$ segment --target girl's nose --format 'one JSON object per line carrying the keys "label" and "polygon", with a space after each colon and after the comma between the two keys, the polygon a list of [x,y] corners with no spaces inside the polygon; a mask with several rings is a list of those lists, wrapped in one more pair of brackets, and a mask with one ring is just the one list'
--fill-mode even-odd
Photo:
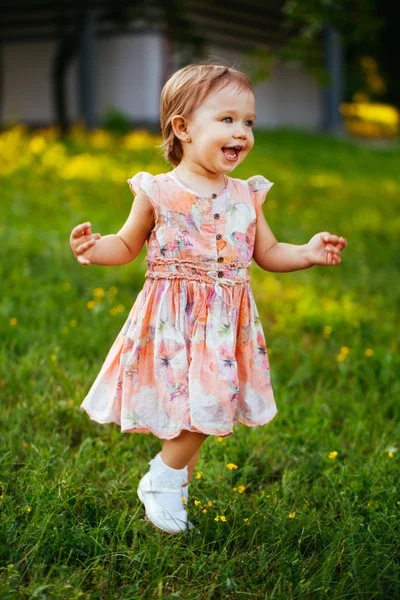
{"label": "girl's nose", "polygon": [[245,130],[244,126],[238,126],[235,131],[234,136],[236,138],[241,138],[246,139],[247,135],[246,128]]}

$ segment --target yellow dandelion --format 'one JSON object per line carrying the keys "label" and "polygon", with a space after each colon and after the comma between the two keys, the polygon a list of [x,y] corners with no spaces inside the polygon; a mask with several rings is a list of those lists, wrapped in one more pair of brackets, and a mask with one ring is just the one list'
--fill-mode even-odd
{"label": "yellow dandelion", "polygon": [[296,513],[294,512],[290,512],[292,513],[289,513],[288,517],[291,518],[295,518]]}
{"label": "yellow dandelion", "polygon": [[241,485],[238,489],[239,493],[243,493],[245,490],[246,489],[245,486]]}
{"label": "yellow dandelion", "polygon": [[115,316],[117,313],[118,315],[118,310],[115,308],[111,308],[109,311],[110,315]]}
{"label": "yellow dandelion", "polygon": [[70,324],[71,327],[76,327],[77,325],[77,321],[74,319],[72,319],[69,324]]}
{"label": "yellow dandelion", "polygon": [[125,309],[126,308],[122,305],[118,305],[116,308],[117,311],[119,312],[123,312]]}
{"label": "yellow dandelion", "polygon": [[67,291],[71,289],[71,285],[70,282],[67,282],[63,283],[62,289],[65,291]]}
{"label": "yellow dandelion", "polygon": [[238,467],[238,466],[232,463],[228,463],[227,465],[226,463],[226,467],[230,470],[237,469]]}
{"label": "yellow dandelion", "polygon": [[92,300],[91,300],[87,302],[87,308],[89,309],[93,309],[94,305],[95,307],[95,302]]}
{"label": "yellow dandelion", "polygon": [[367,502],[367,506],[371,506],[372,503],[369,501]]}
{"label": "yellow dandelion", "polygon": [[1,494],[0,497],[0,499],[3,499],[3,494]]}
{"label": "yellow dandelion", "polygon": [[71,399],[68,400],[68,405],[71,406],[73,406],[74,405],[74,401]]}
{"label": "yellow dandelion", "polygon": [[201,479],[202,477],[202,472],[196,472],[195,478],[197,479]]}
{"label": "yellow dandelion", "polygon": [[29,507],[28,506],[26,510],[28,511],[26,512],[31,512],[31,508]]}
{"label": "yellow dandelion", "polygon": [[16,317],[12,317],[9,322],[12,327],[16,326],[18,321]]}
{"label": "yellow dandelion", "polygon": [[194,501],[194,502],[196,506],[197,506],[201,504],[201,501],[197,500]]}
{"label": "yellow dandelion", "polygon": [[337,357],[338,362],[342,362],[346,359],[347,355],[342,353],[340,353]]}
{"label": "yellow dandelion", "polygon": [[388,457],[391,458],[393,458],[394,455],[393,452],[389,451],[388,453]]}
{"label": "yellow dandelion", "polygon": [[219,521],[219,516],[217,516],[213,519],[216,521]]}
{"label": "yellow dandelion", "polygon": [[329,459],[335,459],[337,457],[338,453],[337,451],[331,451],[328,456],[329,456]]}
{"label": "yellow dandelion", "polygon": [[237,487],[235,487],[234,486],[233,491],[237,491]]}
{"label": "yellow dandelion", "polygon": [[328,337],[331,333],[332,331],[332,327],[328,325],[324,327],[323,333],[324,337]]}
{"label": "yellow dandelion", "polygon": [[25,442],[24,441],[23,446],[26,450],[29,446],[29,444]]}
{"label": "yellow dandelion", "polygon": [[118,288],[115,286],[111,286],[109,289],[110,294],[112,295],[116,295],[118,291]]}
{"label": "yellow dandelion", "polygon": [[66,326],[65,325],[62,329],[62,331],[65,335],[66,334],[69,332],[69,328]]}
{"label": "yellow dandelion", "polygon": [[183,495],[181,499],[182,503],[186,504],[184,503],[186,503],[186,499]]}
{"label": "yellow dandelion", "polygon": [[213,507],[213,503],[210,501],[208,501],[207,505],[211,507],[212,505]]}
{"label": "yellow dandelion", "polygon": [[245,523],[246,522],[248,521],[248,518],[245,518],[243,519]]}
{"label": "yellow dandelion", "polygon": [[225,439],[224,438],[219,436],[218,438],[217,436],[217,442],[221,442]]}
{"label": "yellow dandelion", "polygon": [[207,513],[207,509],[203,509],[202,511],[203,513]]}
{"label": "yellow dandelion", "polygon": [[374,351],[370,348],[368,348],[365,352],[365,356],[369,356],[368,357],[373,355],[374,353]]}
{"label": "yellow dandelion", "polygon": [[222,515],[221,517],[220,515],[220,520],[224,522],[228,521],[227,520],[226,517]]}
{"label": "yellow dandelion", "polygon": [[350,350],[347,346],[342,346],[340,350],[342,354],[348,355],[346,354],[348,354]]}
{"label": "yellow dandelion", "polygon": [[220,480],[223,480],[223,476],[218,476],[219,481]]}
{"label": "yellow dandelion", "polygon": [[104,289],[100,287],[101,288],[95,288],[93,291],[93,296],[99,298],[101,298],[105,296],[105,291]]}
{"label": "yellow dandelion", "polygon": [[52,354],[50,357],[50,358],[53,362],[57,360],[57,356],[56,354]]}

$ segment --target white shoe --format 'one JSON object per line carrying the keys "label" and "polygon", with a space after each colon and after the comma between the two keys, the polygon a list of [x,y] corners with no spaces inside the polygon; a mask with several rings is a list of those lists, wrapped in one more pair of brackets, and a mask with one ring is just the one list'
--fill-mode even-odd
{"label": "white shoe", "polygon": [[188,520],[188,515],[182,500],[184,496],[182,485],[187,482],[187,465],[182,469],[173,469],[162,462],[160,451],[156,457],[149,462],[151,466],[150,470],[141,478],[137,490],[138,497],[144,505],[147,519],[151,521],[153,525],[167,533],[176,534],[194,527]]}

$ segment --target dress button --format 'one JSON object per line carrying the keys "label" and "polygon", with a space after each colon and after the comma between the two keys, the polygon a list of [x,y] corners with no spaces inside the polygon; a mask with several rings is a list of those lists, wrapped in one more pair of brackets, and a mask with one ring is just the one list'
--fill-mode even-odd
{"label": "dress button", "polygon": [[212,198],[215,198],[213,199],[217,198],[217,194],[215,193],[213,193],[212,196]]}
{"label": "dress button", "polygon": [[222,271],[218,271],[218,277],[221,278],[223,277],[223,272]]}
{"label": "dress button", "polygon": [[217,234],[216,237],[216,239],[220,240],[221,238],[222,240],[222,235],[221,234]]}
{"label": "dress button", "polygon": [[217,258],[218,262],[223,262],[224,260],[225,259],[221,256]]}
{"label": "dress button", "polygon": [[220,216],[219,213],[215,213],[214,216],[215,219],[219,219]]}

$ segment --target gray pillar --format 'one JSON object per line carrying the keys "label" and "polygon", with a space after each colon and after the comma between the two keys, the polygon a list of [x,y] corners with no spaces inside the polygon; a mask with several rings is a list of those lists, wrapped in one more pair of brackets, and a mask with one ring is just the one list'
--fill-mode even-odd
{"label": "gray pillar", "polygon": [[88,129],[92,129],[96,127],[96,108],[95,104],[96,96],[95,90],[96,86],[95,76],[96,60],[95,37],[95,19],[94,10],[89,6],[83,7],[83,13],[80,42],[78,75],[79,101],[79,115]]}
{"label": "gray pillar", "polygon": [[340,38],[337,32],[328,25],[324,31],[324,57],[325,67],[329,72],[331,80],[330,84],[323,89],[323,117],[322,128],[332,133],[343,133],[343,123],[341,115],[339,111],[339,106],[343,98],[343,53]]}

